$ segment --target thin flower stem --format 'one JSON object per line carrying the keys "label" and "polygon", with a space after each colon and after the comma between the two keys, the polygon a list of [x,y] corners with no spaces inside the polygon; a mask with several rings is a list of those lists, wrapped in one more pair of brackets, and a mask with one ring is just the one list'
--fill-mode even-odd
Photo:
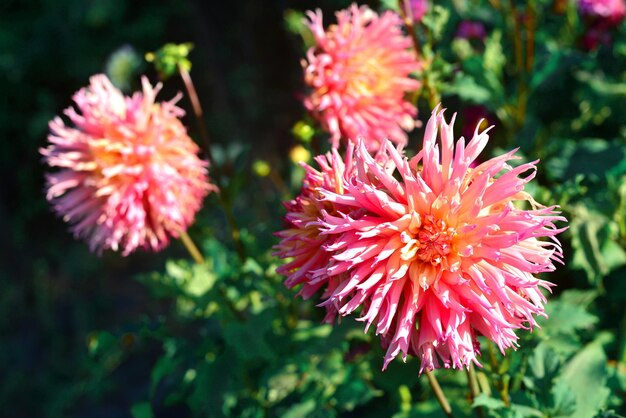
{"label": "thin flower stem", "polygon": [[[195,244],[186,231],[182,230],[179,233],[181,240],[188,251],[196,263],[201,265],[205,263],[205,259]],[[227,293],[223,287],[218,286],[217,290],[224,300],[226,305],[236,319],[243,321],[245,318],[243,314],[238,310],[236,308],[232,300],[228,297]]]}
{"label": "thin flower stem", "polygon": [[412,9],[410,5],[410,0],[399,0],[399,7],[402,19],[412,40],[417,57],[419,59],[421,52],[420,43],[414,28],[414,17],[412,14]]}
{"label": "thin flower stem", "polygon": [[211,142],[203,118],[203,111],[194,84],[188,71],[179,64],[178,67],[179,73],[187,91],[196,119],[199,131],[203,141],[206,154],[210,161],[213,162],[212,154],[210,146]]}
{"label": "thin flower stem", "polygon": [[526,41],[526,70],[529,74],[532,70],[534,65],[535,55],[535,37],[537,18],[537,12],[535,3],[532,0],[528,2],[527,11],[527,16],[525,20],[525,24],[527,36]]}
{"label": "thin flower stem", "polygon": [[[480,395],[480,390],[476,373],[473,363],[470,363],[469,367],[467,371],[468,377],[468,382],[470,390],[470,397],[472,404],[476,398]],[[484,418],[483,412],[481,407],[476,407],[475,410],[477,418]]]}
{"label": "thin flower stem", "polygon": [[489,0],[489,2],[496,10],[500,10],[502,6],[501,5],[499,0]]}
{"label": "thin flower stem", "polygon": [[[419,39],[415,30],[414,23],[414,19],[412,15],[412,10],[410,6],[409,0],[399,0],[399,8],[402,20],[411,38],[416,57],[422,64],[424,67],[424,61],[422,58],[422,53]],[[429,79],[428,74],[424,72],[423,85],[424,89],[428,94],[429,107],[433,108],[442,101]]]}
{"label": "thin flower stem", "polygon": [[515,67],[519,75],[523,72],[523,60],[522,37],[521,27],[514,0],[509,0],[510,14],[509,18],[512,20],[514,29],[514,49]]}
{"label": "thin flower stem", "polygon": [[290,193],[289,189],[285,183],[282,179],[276,172],[276,171],[272,169],[269,174],[268,176],[274,185],[281,194],[287,197]]}
{"label": "thin flower stem", "polygon": [[[203,118],[203,110],[192,79],[188,71],[179,64],[178,69],[190,99],[200,134],[204,143],[205,151],[209,161],[213,162],[213,160],[210,146],[211,142]],[[246,258],[244,248],[241,239],[241,234],[235,218],[230,200],[227,200],[220,191],[218,194],[221,205],[224,209],[225,215],[231,231],[231,235],[238,255],[242,262]],[[212,174],[217,186],[221,189],[223,185],[221,179],[220,173],[218,167],[212,167]]]}
{"label": "thin flower stem", "polygon": [[433,372],[425,371],[426,375],[428,379],[430,385],[443,411],[449,418],[453,418],[452,410],[450,405]]}
{"label": "thin flower stem", "polygon": [[200,264],[204,264],[205,260],[203,256],[195,244],[189,236],[186,231],[180,231],[180,236],[181,240],[188,251],[196,263]]}

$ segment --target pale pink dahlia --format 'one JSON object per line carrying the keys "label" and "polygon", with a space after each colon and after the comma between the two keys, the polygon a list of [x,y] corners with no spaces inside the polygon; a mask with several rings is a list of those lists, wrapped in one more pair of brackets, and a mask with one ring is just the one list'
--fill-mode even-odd
{"label": "pale pink dahlia", "polygon": [[180,119],[184,112],[174,104],[179,98],[156,104],[155,97],[162,85],[152,87],[146,78],[142,78],[143,94],[138,92],[127,98],[103,74],[91,77],[89,86],[78,91],[73,98],[78,112],[71,106],[64,112],[72,123],[70,127],[58,116],[50,122],[49,147],[40,150],[47,164],[60,170],[47,175],[47,199],[53,203],[55,211],[70,223],[75,236],[86,239],[92,250],[100,252],[105,249],[121,250],[125,256],[138,248],[159,250],[166,246],[170,236],[176,237],[191,224],[206,194],[217,189],[208,180],[208,163],[197,158],[198,147],[189,137]]}
{"label": "pale pink dahlia", "polygon": [[[386,140],[375,160],[362,143],[346,152],[352,169],[333,175],[332,168],[342,166],[337,162],[324,173],[329,178],[342,179],[342,186],[329,187],[319,181],[309,199],[320,214],[317,220],[307,217],[307,233],[300,238],[300,247],[311,251],[308,258],[318,257],[314,263],[293,263],[280,271],[298,278],[310,292],[303,292],[306,297],[325,285],[323,305],[328,309],[327,321],[337,313],[345,317],[361,307],[361,319],[368,329],[373,323],[387,351],[384,367],[400,353],[416,355],[421,361],[420,371],[442,367],[467,368],[471,362],[478,364],[479,347],[475,336],[483,335],[496,343],[502,351],[518,344],[515,330],[531,328],[536,325],[535,315],[545,315],[542,288],[549,290],[552,284],[534,275],[555,270],[554,261],[561,261],[562,251],[556,236],[561,230],[554,223],[565,220],[554,207],[541,206],[524,189],[524,185],[535,177],[536,161],[513,167],[507,163],[516,159],[515,150],[470,168],[488,142],[487,130],[478,133],[478,127],[468,143],[462,138],[454,144],[453,123],[447,125],[442,112],[435,110],[426,127],[422,150],[409,161]],[[287,236],[296,243],[298,231],[292,228]],[[307,241],[315,242],[315,246],[307,247]]]}
{"label": "pale pink dahlia", "polygon": [[417,111],[413,105],[404,99],[405,93],[416,90],[421,84],[408,76],[420,68],[414,52],[410,50],[412,40],[403,34],[401,17],[389,10],[380,16],[366,6],[359,7],[353,4],[350,8],[336,13],[337,23],[324,31],[321,10],[306,13],[310,20],[308,24],[315,38],[316,46],[309,50],[303,63],[306,84],[313,90],[304,102],[306,108],[320,121],[324,128],[330,132],[333,146],[337,147],[341,137],[356,142],[359,137],[367,138],[367,148],[378,149],[379,139],[388,138],[401,145],[407,142],[407,132],[414,128]]}
{"label": "pale pink dahlia", "polygon": [[601,21],[610,26],[617,25],[623,20],[626,15],[626,1],[622,0],[578,0],[578,6],[581,13],[586,16]]}

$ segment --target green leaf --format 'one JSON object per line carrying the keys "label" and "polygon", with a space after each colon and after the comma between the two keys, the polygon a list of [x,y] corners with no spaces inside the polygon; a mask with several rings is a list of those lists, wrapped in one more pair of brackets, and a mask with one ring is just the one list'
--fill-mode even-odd
{"label": "green leaf", "polygon": [[489,410],[498,410],[503,408],[507,405],[501,400],[496,398],[491,397],[484,393],[482,393],[475,398],[471,408],[481,407],[485,408]]}
{"label": "green leaf", "polygon": [[503,68],[506,60],[506,56],[503,52],[502,45],[501,46],[502,33],[498,30],[494,30],[490,36],[485,40],[485,48],[483,60],[483,65],[484,69],[492,74],[495,78],[500,79],[502,75]]}
{"label": "green leaf", "polygon": [[304,14],[300,11],[292,9],[286,9],[283,15],[285,27],[287,31],[295,35],[301,36],[303,40],[304,48],[307,49],[314,44],[314,38],[312,32],[306,24],[306,19]]}
{"label": "green leaf", "polygon": [[588,329],[594,326],[597,322],[598,318],[586,311],[584,306],[566,301],[561,298],[560,300],[554,300],[546,305],[546,312],[548,315],[548,319],[542,319],[541,324],[544,333],[549,336],[557,334],[575,334],[577,330]]}
{"label": "green leaf", "polygon": [[266,385],[267,389],[266,398],[268,402],[274,404],[280,402],[292,393],[297,388],[300,383],[300,375],[297,369],[297,366],[293,364],[287,364],[277,373],[271,376],[267,381]]}
{"label": "green leaf", "polygon": [[597,414],[594,418],[625,418],[625,417],[619,414],[618,414],[613,410],[607,410],[609,411],[604,411]]}
{"label": "green leaf", "polygon": [[459,74],[450,87],[445,90],[446,94],[457,94],[462,100],[477,104],[484,104],[491,100],[491,92],[486,88],[478,84],[477,83],[474,78],[466,74]]}
{"label": "green leaf", "polygon": [[511,404],[510,408],[504,411],[503,418],[525,418],[540,417],[544,417],[543,413],[537,409],[526,405]]}
{"label": "green leaf", "polygon": [[572,240],[572,246],[574,250],[571,266],[585,271],[590,283],[599,285],[601,278],[607,275],[612,271],[626,264],[626,252],[615,240],[616,232],[619,228],[609,219],[604,215],[596,211],[592,211],[582,204],[574,206],[574,216],[570,225]]}
{"label": "green leaf", "polygon": [[193,47],[193,43],[187,43],[177,44],[171,43],[167,43],[157,51],[146,53],[145,57],[146,61],[154,64],[157,71],[164,77],[168,77],[178,72],[179,67],[186,71],[191,71],[191,61],[187,58]]}
{"label": "green leaf", "polygon": [[[571,140],[559,141],[559,153],[555,156],[547,161],[547,166],[550,173],[555,179],[560,180],[571,179],[580,174],[593,179],[604,179],[606,173],[614,167],[620,166],[626,157],[626,149],[620,141],[607,141],[603,139],[593,138],[587,138],[575,141]],[[618,173],[620,170],[613,170]]]}
{"label": "green leaf", "polygon": [[560,368],[560,361],[555,352],[544,343],[540,343],[534,350],[529,359],[528,366],[533,377],[530,379],[525,380],[527,384],[535,393],[544,405],[548,404],[547,398],[553,381],[556,377]]}
{"label": "green leaf", "polygon": [[131,414],[133,418],[154,418],[150,402],[143,402],[135,404],[131,407]]}
{"label": "green leaf", "polygon": [[563,416],[571,416],[576,410],[577,403],[576,397],[569,386],[560,379],[552,388],[550,392],[553,400],[553,406],[550,411],[550,416],[558,417]]}
{"label": "green leaf", "polygon": [[531,90],[539,89],[545,86],[549,88],[552,83],[558,82],[563,79],[563,75],[571,71],[571,68],[582,60],[584,55],[575,51],[564,49],[563,46],[555,42],[548,42],[545,47],[545,51],[539,51],[534,70],[531,74],[530,82]]}
{"label": "green leaf", "polygon": [[345,379],[343,384],[339,386],[335,394],[335,397],[343,409],[350,411],[359,405],[364,404],[374,397],[383,395],[382,391],[377,390],[365,381],[362,376],[359,376],[355,367],[352,367],[349,371]]}
{"label": "green leaf", "polygon": [[576,399],[576,409],[571,418],[586,418],[594,416],[598,411],[606,406],[610,391],[606,384],[608,377],[608,371],[606,366],[607,358],[601,344],[609,338],[606,334],[601,334],[596,340],[586,346],[567,363],[563,368],[563,372],[557,381],[557,384],[563,383],[568,385]]}
{"label": "green leaf", "polygon": [[588,85],[595,92],[603,96],[626,96],[626,83],[613,82],[607,79],[600,73],[593,74],[585,71],[578,71],[575,75],[578,80]]}
{"label": "green leaf", "polygon": [[288,409],[282,416],[282,418],[303,418],[307,416],[314,411],[317,407],[316,403],[313,399],[309,399],[304,402],[295,405]]}
{"label": "green leaf", "polygon": [[271,315],[266,311],[259,315],[254,315],[245,322],[234,322],[224,325],[224,336],[230,347],[243,359],[269,359],[275,356],[274,350],[269,346],[265,333],[272,328]]}
{"label": "green leaf", "polygon": [[450,17],[450,11],[446,8],[440,5],[432,3],[422,20],[422,24],[430,30],[430,32],[435,40],[441,39],[446,27],[446,25]]}

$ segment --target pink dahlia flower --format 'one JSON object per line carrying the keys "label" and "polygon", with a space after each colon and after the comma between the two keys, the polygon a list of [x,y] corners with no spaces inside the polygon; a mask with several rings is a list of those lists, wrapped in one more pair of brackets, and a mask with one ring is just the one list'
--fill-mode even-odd
{"label": "pink dahlia flower", "polygon": [[366,6],[351,5],[350,9],[336,13],[337,23],[324,31],[321,10],[306,13],[310,20],[308,24],[315,38],[316,46],[309,50],[303,63],[306,84],[313,90],[304,102],[306,107],[331,135],[333,147],[337,147],[341,137],[356,142],[359,137],[370,138],[366,145],[371,149],[377,149],[380,143],[374,138],[388,138],[401,145],[407,142],[407,132],[414,128],[417,109],[404,98],[405,93],[416,90],[421,84],[408,76],[420,67],[411,46],[411,40],[402,33],[402,20],[396,13],[388,11],[379,16]]}
{"label": "pink dahlia flower", "polygon": [[53,203],[55,211],[70,223],[75,236],[86,239],[92,251],[100,252],[105,249],[121,250],[125,256],[139,247],[158,251],[168,244],[169,236],[176,237],[192,223],[205,195],[217,189],[208,180],[208,163],[197,158],[198,147],[189,137],[180,119],[184,112],[174,104],[179,98],[156,104],[155,97],[162,85],[152,87],[146,78],[142,78],[143,92],[126,98],[103,74],[91,77],[89,86],[78,91],[73,98],[78,111],[70,107],[64,112],[72,123],[70,127],[58,116],[50,122],[49,147],[40,150],[47,164],[60,170],[47,175],[47,199]]}
{"label": "pink dahlia flower", "polygon": [[428,10],[429,4],[428,0],[409,0],[409,10],[411,14],[410,16],[414,22],[421,22],[421,21]]}
{"label": "pink dahlia flower", "polygon": [[[321,182],[316,183],[308,201],[318,209],[306,215],[306,235],[294,228],[281,232],[281,247],[287,244],[310,252],[306,258],[286,265],[280,272],[289,275],[288,286],[303,283],[302,295],[309,298],[314,291],[325,286],[322,303],[328,310],[327,320],[351,314],[359,308],[367,329],[373,324],[386,350],[384,369],[397,354],[417,356],[421,361],[420,371],[442,367],[467,368],[471,362],[478,364],[479,347],[475,336],[483,335],[496,343],[502,351],[517,344],[516,330],[536,326],[535,315],[545,315],[542,288],[549,290],[552,284],[537,277],[539,273],[553,271],[563,255],[556,235],[563,230],[556,227],[554,222],[567,221],[552,207],[543,207],[524,191],[524,185],[535,177],[536,161],[513,167],[507,163],[517,158],[514,150],[470,168],[488,142],[487,130],[479,132],[477,127],[469,143],[462,138],[454,144],[453,123],[447,125],[442,112],[435,110],[426,127],[422,150],[409,161],[388,141],[384,142],[376,158],[372,157],[362,142],[347,151],[346,162],[352,168],[346,171],[339,161],[324,168],[324,176],[335,179],[332,188]],[[305,218],[304,210],[292,206],[290,216]]]}
{"label": "pink dahlia flower", "polygon": [[609,26],[614,26],[620,23],[626,15],[626,2],[623,0],[578,0],[579,11],[584,15],[602,22]]}
{"label": "pink dahlia flower", "polygon": [[455,36],[462,39],[483,41],[486,38],[487,34],[485,27],[483,23],[479,21],[463,20],[458,25],[457,30]]}

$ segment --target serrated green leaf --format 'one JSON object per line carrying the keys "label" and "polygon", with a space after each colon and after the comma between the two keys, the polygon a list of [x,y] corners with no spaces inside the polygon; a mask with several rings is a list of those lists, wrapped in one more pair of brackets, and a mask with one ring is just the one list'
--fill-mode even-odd
{"label": "serrated green leaf", "polygon": [[543,328],[543,333],[549,336],[561,334],[573,334],[578,330],[591,328],[599,319],[585,310],[584,306],[567,302],[563,300],[554,300],[546,305],[546,312],[548,315],[548,319],[541,319],[540,322]]}
{"label": "serrated green leaf", "polygon": [[554,351],[544,343],[540,343],[534,350],[528,361],[528,366],[533,378],[526,381],[531,387],[540,402],[544,405],[548,405],[548,398],[553,381],[556,377],[560,368],[560,360]]}
{"label": "serrated green leaf", "polygon": [[559,379],[552,388],[550,393],[551,393],[553,401],[553,406],[550,411],[550,416],[557,417],[567,417],[572,415],[576,410],[576,398],[570,387],[566,383]]}
{"label": "serrated green leaf", "polygon": [[450,17],[450,11],[446,8],[442,6],[433,3],[424,16],[422,20],[422,24],[429,29],[434,39],[436,40],[440,40],[445,30],[446,25]]}
{"label": "serrated green leaf", "polygon": [[620,245],[613,241],[616,227],[612,228],[612,221],[599,212],[588,210],[585,205],[579,204],[574,209],[574,216],[570,225],[572,240],[572,246],[574,250],[571,266],[585,271],[591,284],[598,284],[600,279],[608,274],[613,270],[626,264],[626,252]]}
{"label": "serrated green leaf", "polygon": [[606,365],[607,359],[601,343],[606,339],[607,335],[600,335],[595,341],[587,345],[566,364],[564,365],[562,373],[557,382],[562,382],[570,388],[576,399],[576,409],[571,418],[586,418],[594,416],[598,411],[606,406],[606,402],[610,394],[610,390],[606,385],[608,377],[608,371]]}

